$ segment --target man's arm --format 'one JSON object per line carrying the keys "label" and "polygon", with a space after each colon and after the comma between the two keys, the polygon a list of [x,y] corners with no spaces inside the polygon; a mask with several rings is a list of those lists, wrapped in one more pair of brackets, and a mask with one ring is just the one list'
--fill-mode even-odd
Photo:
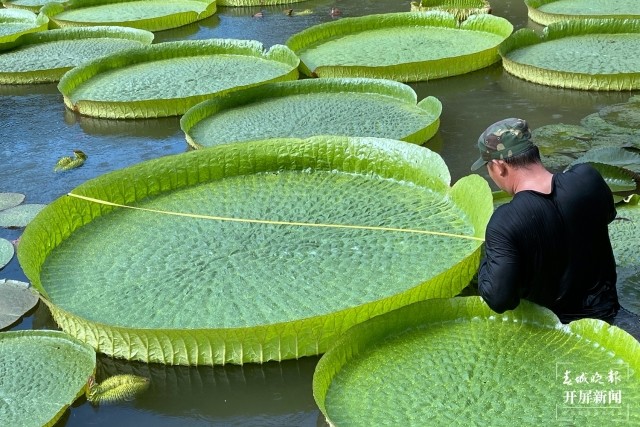
{"label": "man's arm", "polygon": [[485,256],[481,263],[478,275],[478,283],[479,293],[492,310],[498,313],[514,309],[518,306],[520,299],[520,292],[518,286],[520,264],[517,251],[515,247],[505,234],[493,227],[491,220],[486,230],[485,251]]}

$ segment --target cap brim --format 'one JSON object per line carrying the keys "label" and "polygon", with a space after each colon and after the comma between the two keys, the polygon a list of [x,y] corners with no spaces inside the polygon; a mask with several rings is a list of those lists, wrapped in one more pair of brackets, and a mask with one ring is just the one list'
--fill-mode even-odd
{"label": "cap brim", "polygon": [[471,171],[475,171],[488,163],[488,161],[483,159],[481,156],[480,158],[473,163],[471,167]]}

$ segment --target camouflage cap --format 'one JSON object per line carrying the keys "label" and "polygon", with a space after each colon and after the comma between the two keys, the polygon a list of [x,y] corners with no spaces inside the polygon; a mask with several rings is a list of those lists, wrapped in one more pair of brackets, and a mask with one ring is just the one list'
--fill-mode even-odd
{"label": "camouflage cap", "polygon": [[526,120],[515,118],[508,118],[495,123],[488,127],[481,135],[478,140],[478,146],[481,156],[471,167],[472,172],[476,170],[490,161],[496,159],[505,159],[520,154],[524,152],[534,145],[531,140],[531,134]]}

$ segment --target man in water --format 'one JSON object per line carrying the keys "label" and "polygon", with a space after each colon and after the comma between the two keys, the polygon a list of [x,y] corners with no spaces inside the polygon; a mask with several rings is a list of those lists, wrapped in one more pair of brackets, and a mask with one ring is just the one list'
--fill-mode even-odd
{"label": "man in water", "polygon": [[493,124],[483,132],[477,141],[481,156],[470,168],[476,170],[486,165],[489,175],[498,187],[513,196],[512,201],[497,208],[488,223],[485,240],[485,256],[481,263],[478,275],[479,293],[491,309],[499,313],[516,308],[522,298],[549,308],[565,323],[581,318],[598,318],[611,322],[620,308],[616,288],[616,266],[608,232],[608,224],[617,216],[611,191],[599,173],[588,164],[580,164],[562,173],[551,174],[542,164],[538,148],[533,144],[527,121],[510,117]]}

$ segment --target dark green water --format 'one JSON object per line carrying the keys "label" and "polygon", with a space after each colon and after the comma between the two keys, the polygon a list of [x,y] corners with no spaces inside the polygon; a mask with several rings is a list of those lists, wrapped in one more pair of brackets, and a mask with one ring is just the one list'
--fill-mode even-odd
{"label": "dark green water", "polygon": [[[177,118],[131,121],[112,121],[80,117],[66,110],[55,85],[34,86],[0,86],[0,192],[20,192],[26,194],[28,203],[49,203],[90,178],[152,158],[187,151],[187,146]],[[120,373],[134,373],[152,378],[150,389],[133,402],[93,407],[81,399],[69,410],[57,426],[322,426],[324,422],[313,400],[311,382],[317,358],[260,365],[213,367],[173,367],[116,361],[100,356],[97,379]],[[449,166],[454,181],[469,173],[469,166],[477,156],[475,142],[479,134],[490,124],[503,118],[517,116],[528,120],[532,128],[555,123],[578,124],[581,118],[606,106],[627,101],[633,93],[599,93],[554,89],[528,83],[506,74],[498,64],[467,75],[411,85],[421,99],[429,95],[438,97],[443,105],[440,132],[426,145],[441,154]],[[156,34],[156,42],[189,39],[220,38],[255,39],[267,46],[286,41],[289,36],[312,25],[340,18],[329,16],[330,7],[339,7],[343,17],[409,10],[410,1],[380,0],[315,0],[285,6],[257,8],[220,8],[215,16],[196,24]],[[508,19],[516,29],[527,26],[538,29],[538,25],[528,22],[524,1],[492,0],[493,14]],[[66,173],[54,173],[53,168],[58,158],[71,154],[73,149],[80,149],[90,156],[83,167]],[[39,307],[11,329],[56,328],[45,307]],[[0,278],[26,280],[16,258],[0,272]],[[288,17],[282,12],[288,8],[314,10],[312,15]],[[16,239],[21,231],[0,229],[0,238]],[[256,19],[252,15],[262,10],[265,16]]]}

